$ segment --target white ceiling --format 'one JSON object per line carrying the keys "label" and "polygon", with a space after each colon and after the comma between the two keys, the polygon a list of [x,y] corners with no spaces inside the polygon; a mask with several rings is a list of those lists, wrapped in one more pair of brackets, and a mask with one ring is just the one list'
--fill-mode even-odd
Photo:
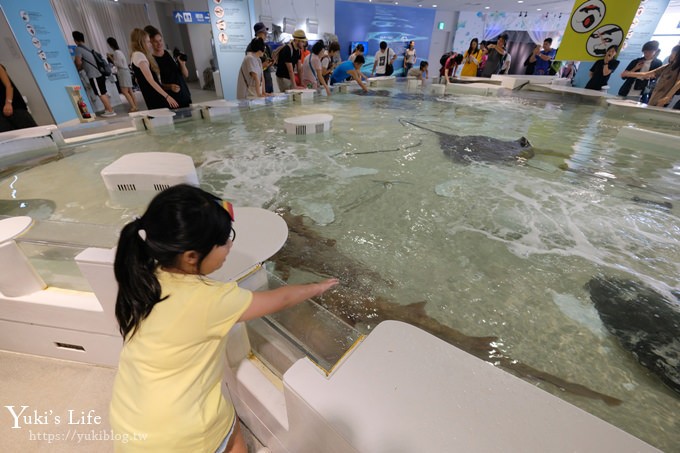
{"label": "white ceiling", "polygon": [[[348,0],[358,2],[391,5],[397,4],[401,6],[417,7],[422,5],[423,8],[432,8],[435,4],[438,9],[449,11],[476,11],[485,9],[488,6],[490,10],[497,11],[525,11],[530,12],[535,11],[540,8],[543,11],[559,12],[570,13],[574,5],[575,0],[523,0],[521,3],[516,0]],[[668,12],[680,12],[680,0],[670,0]],[[636,1],[634,0],[624,0],[627,1]]]}

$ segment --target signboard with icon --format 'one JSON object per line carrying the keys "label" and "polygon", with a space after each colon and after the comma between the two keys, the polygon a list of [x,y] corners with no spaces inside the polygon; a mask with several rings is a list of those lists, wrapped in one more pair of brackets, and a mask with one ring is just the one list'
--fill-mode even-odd
{"label": "signboard with icon", "polygon": [[622,2],[618,0],[576,0],[555,60],[570,60],[591,61],[603,58],[608,48],[614,45],[621,47],[635,16],[638,6],[636,2]]}
{"label": "signboard with icon", "polygon": [[37,84],[55,122],[60,123],[75,119],[76,115],[71,107],[70,98],[63,87],[67,85],[80,85],[81,81],[60,28],[56,20],[54,11],[49,0],[2,0],[0,7],[5,15],[15,37],[20,50]]}
{"label": "signboard with icon", "polygon": [[245,50],[254,36],[251,20],[251,13],[254,9],[253,0],[208,0],[210,19],[218,65],[220,69],[220,78],[224,99],[235,99],[238,71],[245,55]]}

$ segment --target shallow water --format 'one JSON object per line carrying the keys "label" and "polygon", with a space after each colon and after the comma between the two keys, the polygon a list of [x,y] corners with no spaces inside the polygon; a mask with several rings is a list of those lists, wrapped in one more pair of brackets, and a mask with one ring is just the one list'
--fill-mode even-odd
{"label": "shallow water", "polygon": [[[680,286],[680,229],[677,206],[680,202],[680,158],[651,150],[627,149],[615,140],[619,128],[631,124],[677,135],[678,125],[648,124],[615,118],[599,105],[579,103],[579,98],[533,94],[496,97],[404,95],[396,88],[374,96],[340,95],[311,104],[283,105],[243,112],[229,123],[183,123],[167,135],[136,134],[112,141],[79,146],[71,157],[9,177],[0,183],[0,198],[44,198],[56,201],[54,220],[123,225],[137,210],[117,208],[110,204],[98,171],[124,153],[135,151],[169,151],[190,154],[197,164],[202,186],[242,206],[286,207],[308,219],[307,224],[323,237],[335,239],[337,251],[381,275],[373,288],[375,294],[404,305],[425,300],[428,315],[469,335],[496,336],[505,355],[534,367],[623,400],[622,406],[610,407],[600,401],[574,396],[546,384],[540,386],[666,451],[678,451],[680,443],[680,396],[667,389],[605,330],[583,285],[597,273],[634,277],[665,293]],[[511,140],[526,136],[535,147],[536,156],[528,161],[455,163],[441,152],[438,136],[405,121],[449,134],[482,135]],[[334,116],[332,133],[301,138],[283,134],[283,118],[313,113],[328,113]],[[673,202],[672,210],[658,204],[633,201],[634,197],[655,202]]]}

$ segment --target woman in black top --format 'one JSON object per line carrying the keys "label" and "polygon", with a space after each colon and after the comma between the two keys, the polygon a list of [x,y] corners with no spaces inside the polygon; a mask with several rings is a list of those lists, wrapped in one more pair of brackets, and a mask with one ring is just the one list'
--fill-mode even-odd
{"label": "woman in black top", "polygon": [[186,62],[179,57],[176,61],[173,57],[165,48],[165,44],[162,36],[159,30],[152,26],[146,26],[144,29],[148,34],[151,40],[152,46],[152,54],[159,68],[161,85],[177,102],[180,108],[189,106],[192,101],[190,92],[185,80],[188,75],[188,70],[186,66]]}
{"label": "woman in black top", "polygon": [[0,65],[0,82],[3,86],[0,86],[0,102],[2,106],[2,113],[0,116],[0,132],[4,132],[23,128],[36,127],[37,125],[29,112],[21,94],[9,77],[4,66]]}

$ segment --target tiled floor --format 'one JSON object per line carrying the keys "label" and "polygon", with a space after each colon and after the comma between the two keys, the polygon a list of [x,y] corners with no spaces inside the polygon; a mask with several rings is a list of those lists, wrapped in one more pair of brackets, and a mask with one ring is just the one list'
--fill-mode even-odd
{"label": "tiled floor", "polygon": [[[0,452],[113,452],[113,446],[111,440],[103,440],[106,434],[111,435],[108,419],[108,407],[115,369],[0,351]],[[27,406],[17,424],[8,406],[13,406],[14,414],[20,414],[23,406]],[[89,425],[87,417],[92,414]],[[78,420],[86,423],[75,424]],[[94,440],[86,440],[87,435]],[[24,416],[31,416],[24,421]],[[80,419],[84,413],[85,420]]]}
{"label": "tiled floor", "polygon": [[[15,353],[0,350],[0,453],[28,453],[39,452],[62,453],[113,453],[112,435],[108,419],[108,408],[116,369]],[[265,451],[255,437],[242,425],[250,453]],[[13,414],[20,415],[17,422]]]}

